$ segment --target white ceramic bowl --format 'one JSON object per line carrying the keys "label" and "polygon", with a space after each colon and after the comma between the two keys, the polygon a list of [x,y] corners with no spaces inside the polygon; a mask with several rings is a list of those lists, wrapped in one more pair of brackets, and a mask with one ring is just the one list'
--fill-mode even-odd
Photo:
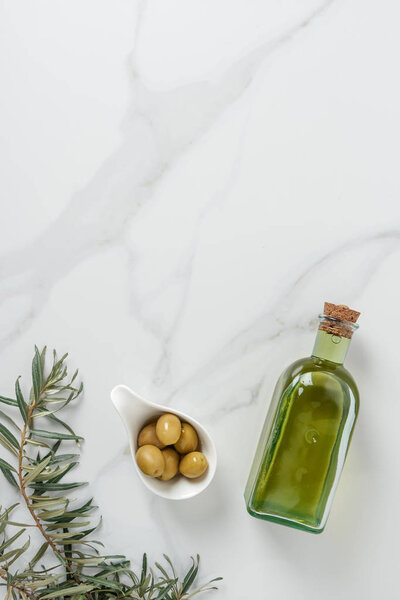
{"label": "white ceramic bowl", "polygon": [[[117,385],[111,392],[111,399],[124,424],[128,437],[132,458],[139,477],[147,488],[159,496],[172,500],[186,499],[197,495],[207,488],[214,476],[217,462],[216,448],[210,436],[203,426],[194,419],[182,412],[169,407],[151,403],[137,395],[128,387],[124,385]],[[162,414],[167,412],[174,414],[182,420],[192,425],[198,433],[201,451],[205,454],[208,461],[208,470],[199,478],[190,480],[182,476],[174,478],[166,482],[146,476],[137,466],[135,455],[137,450],[137,441],[138,435],[143,426],[156,419]]]}

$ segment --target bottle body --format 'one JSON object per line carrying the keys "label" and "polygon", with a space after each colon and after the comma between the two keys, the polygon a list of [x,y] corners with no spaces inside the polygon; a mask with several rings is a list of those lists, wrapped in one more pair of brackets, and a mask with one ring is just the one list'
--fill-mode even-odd
{"label": "bottle body", "polygon": [[246,488],[245,497],[248,512],[253,516],[287,525],[303,530],[318,533],[323,531],[345,459],[359,408],[359,399],[357,387],[351,375],[342,365],[317,356],[298,360],[286,369],[278,381],[259,442]]}

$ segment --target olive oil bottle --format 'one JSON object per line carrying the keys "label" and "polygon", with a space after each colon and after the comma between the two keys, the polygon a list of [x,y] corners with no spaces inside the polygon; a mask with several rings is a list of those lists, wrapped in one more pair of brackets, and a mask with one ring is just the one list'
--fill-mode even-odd
{"label": "olive oil bottle", "polygon": [[320,323],[311,357],[298,360],[285,370],[278,381],[260,438],[245,492],[247,510],[252,516],[315,533],[321,533],[324,529],[332,501],[344,463],[359,408],[359,397],[357,387],[350,373],[342,366],[360,313],[350,309],[346,306],[325,303],[324,314],[320,316]]}

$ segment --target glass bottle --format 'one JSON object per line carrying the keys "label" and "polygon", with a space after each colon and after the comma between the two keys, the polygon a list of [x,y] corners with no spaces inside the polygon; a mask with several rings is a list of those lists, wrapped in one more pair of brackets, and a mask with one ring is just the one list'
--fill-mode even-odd
{"label": "glass bottle", "polygon": [[285,370],[278,381],[260,438],[245,491],[246,508],[252,516],[315,533],[321,533],[324,529],[337,485],[344,463],[359,408],[359,394],[354,380],[343,364],[353,333],[358,326],[355,322],[360,314],[345,306],[325,303],[324,314],[320,316],[320,323],[311,357],[298,360]]}

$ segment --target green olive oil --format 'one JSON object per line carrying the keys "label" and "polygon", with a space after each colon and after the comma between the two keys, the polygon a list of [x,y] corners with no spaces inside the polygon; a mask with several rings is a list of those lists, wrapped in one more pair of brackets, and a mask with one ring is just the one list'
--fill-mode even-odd
{"label": "green olive oil", "polygon": [[[358,411],[359,399],[357,387],[352,377],[342,364],[346,355],[359,313],[344,307],[326,304],[325,313],[330,306],[329,315],[322,315],[312,356],[295,362],[285,370],[278,382],[258,445],[245,492],[247,510],[252,516],[286,525],[310,532],[319,533],[323,531],[345,459]],[[352,317],[352,322],[331,315],[342,315],[343,309],[347,309],[344,315]]]}

